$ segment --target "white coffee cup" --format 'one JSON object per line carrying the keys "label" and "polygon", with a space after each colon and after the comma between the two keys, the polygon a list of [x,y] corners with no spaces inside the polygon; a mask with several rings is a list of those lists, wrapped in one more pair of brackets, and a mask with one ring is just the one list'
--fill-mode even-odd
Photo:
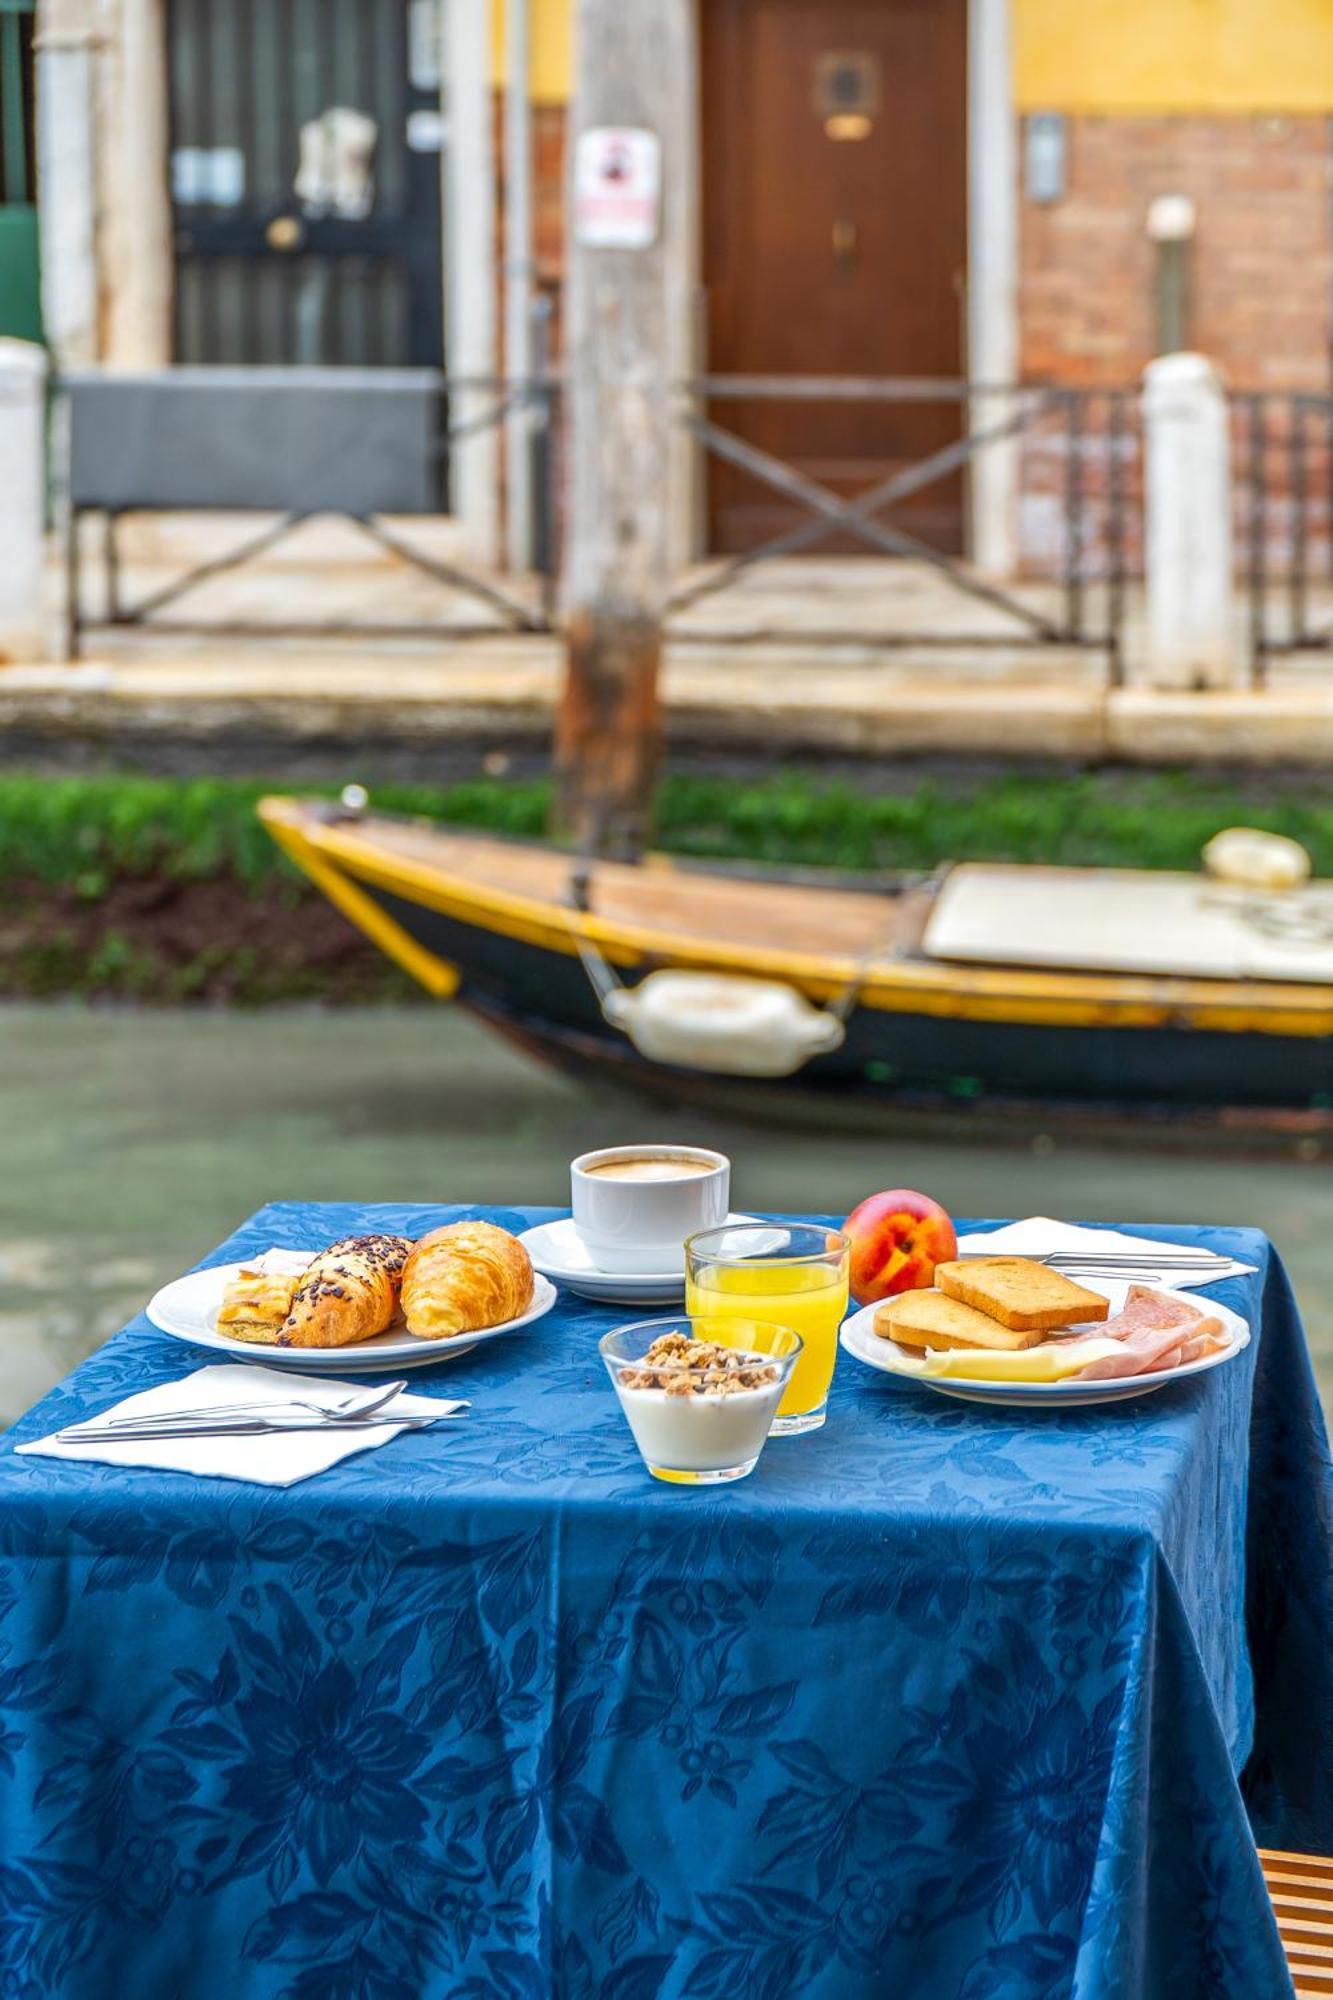
{"label": "white coffee cup", "polygon": [[689,1234],[724,1224],[730,1208],[730,1163],[725,1155],[702,1147],[660,1144],[610,1146],[583,1154],[571,1163],[571,1204],[576,1231],[597,1266],[605,1271],[648,1273],[683,1271],[683,1245]]}

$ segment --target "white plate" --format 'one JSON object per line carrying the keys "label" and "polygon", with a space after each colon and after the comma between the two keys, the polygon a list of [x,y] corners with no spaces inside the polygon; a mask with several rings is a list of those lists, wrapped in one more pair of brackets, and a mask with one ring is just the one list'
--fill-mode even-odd
{"label": "white plate", "polygon": [[[1214,1354],[1160,1373],[1091,1382],[1035,1383],[993,1383],[924,1375],[914,1366],[909,1353],[874,1333],[875,1304],[862,1309],[845,1320],[840,1333],[841,1346],[858,1360],[879,1371],[959,1400],[1015,1407],[1074,1407],[1126,1400],[1148,1394],[1229,1361],[1250,1342],[1250,1327],[1243,1318],[1216,1302],[1191,1297],[1185,1302],[1206,1308],[1219,1319],[1230,1336],[1230,1345]],[[1129,1288],[1128,1282],[1079,1279],[1089,1289],[1101,1292],[1110,1300],[1113,1314],[1122,1308]],[[1186,1297],[1160,1285],[1146,1288],[1167,1297]],[[1098,1323],[1089,1323],[1085,1330],[1091,1337],[1099,1333]]]}
{"label": "white plate", "polygon": [[[607,1272],[596,1266],[570,1218],[529,1227],[518,1239],[527,1250],[536,1270],[579,1295],[600,1302],[628,1305],[675,1304],[683,1299],[685,1288],[683,1262],[678,1270],[649,1272]],[[729,1213],[724,1226],[748,1224],[756,1218]]]}
{"label": "white plate", "polygon": [[534,1279],[534,1299],[525,1313],[494,1328],[429,1342],[396,1328],[366,1341],[339,1347],[287,1348],[240,1341],[216,1329],[215,1320],[228,1281],[245,1266],[233,1262],[188,1274],[164,1286],[147,1305],[146,1315],[160,1331],[193,1345],[214,1349],[248,1362],[274,1364],[286,1369],[320,1372],[331,1369],[342,1375],[413,1369],[455,1358],[486,1342],[514,1332],[548,1313],[558,1300],[555,1287],[539,1274]]}

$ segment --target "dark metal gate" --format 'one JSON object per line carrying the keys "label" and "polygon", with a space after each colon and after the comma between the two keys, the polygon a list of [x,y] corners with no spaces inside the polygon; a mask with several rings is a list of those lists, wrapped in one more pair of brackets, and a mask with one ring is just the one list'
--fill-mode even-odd
{"label": "dark metal gate", "polygon": [[[171,171],[176,257],[176,358],[181,362],[442,366],[441,141],[438,0],[169,0]],[[346,174],[335,174],[340,142]]]}
{"label": "dark metal gate", "polygon": [[1237,525],[1245,562],[1251,684],[1264,686],[1273,660],[1333,651],[1333,395],[1309,393],[1258,392],[1240,395],[1234,402],[1240,424],[1237,455],[1243,470],[1245,495]]}

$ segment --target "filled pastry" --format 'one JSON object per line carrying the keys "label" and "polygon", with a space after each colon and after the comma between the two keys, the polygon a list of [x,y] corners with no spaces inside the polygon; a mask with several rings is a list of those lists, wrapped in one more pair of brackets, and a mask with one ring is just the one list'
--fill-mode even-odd
{"label": "filled pastry", "polygon": [[310,1254],[270,1249],[242,1267],[227,1284],[215,1321],[217,1328],[237,1340],[260,1344],[276,1344],[281,1328],[290,1311],[296,1289],[311,1261]]}
{"label": "filled pastry", "polygon": [[387,1330],[397,1313],[403,1270],[413,1243],[407,1238],[385,1234],[370,1234],[344,1239],[315,1257],[295,1290],[289,1312],[277,1335],[277,1345],[288,1347],[337,1347],[367,1340]]}
{"label": "filled pastry", "polygon": [[511,1233],[484,1221],[466,1221],[443,1226],[420,1239],[408,1257],[402,1283],[402,1307],[409,1333],[425,1339],[443,1339],[496,1326],[520,1315],[531,1303],[534,1291],[533,1268],[527,1252]]}

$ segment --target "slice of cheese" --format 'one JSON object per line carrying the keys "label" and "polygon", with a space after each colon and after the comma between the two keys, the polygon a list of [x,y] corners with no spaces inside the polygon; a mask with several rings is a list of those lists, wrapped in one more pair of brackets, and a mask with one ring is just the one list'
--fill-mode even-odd
{"label": "slice of cheese", "polygon": [[911,1371],[926,1376],[1002,1382],[1052,1383],[1068,1379],[1090,1364],[1123,1352],[1122,1344],[1112,1339],[1094,1337],[1064,1342],[1049,1342],[1021,1351],[971,1349],[927,1350],[924,1355],[911,1356],[919,1365]]}

